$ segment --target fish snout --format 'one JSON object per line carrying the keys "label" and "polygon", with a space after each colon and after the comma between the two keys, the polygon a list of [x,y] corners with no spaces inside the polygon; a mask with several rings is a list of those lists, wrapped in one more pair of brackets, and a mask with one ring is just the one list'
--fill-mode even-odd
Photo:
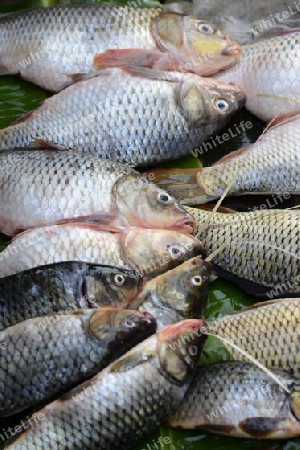
{"label": "fish snout", "polygon": [[225,56],[236,57],[241,54],[242,49],[241,48],[238,44],[231,43],[229,44],[221,50],[221,55]]}

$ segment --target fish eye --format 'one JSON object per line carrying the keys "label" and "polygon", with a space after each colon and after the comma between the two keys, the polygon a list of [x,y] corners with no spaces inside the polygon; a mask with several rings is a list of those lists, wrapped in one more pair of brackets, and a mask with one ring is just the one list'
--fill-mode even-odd
{"label": "fish eye", "polygon": [[124,321],[124,325],[129,328],[131,328],[131,329],[136,327],[136,326],[135,322],[129,319],[127,319]]}
{"label": "fish eye", "polygon": [[121,274],[115,274],[114,279],[115,284],[119,286],[123,285],[125,281],[125,277]]}
{"label": "fish eye", "polygon": [[214,105],[216,109],[218,109],[219,112],[226,112],[229,108],[229,102],[227,100],[220,98],[215,100],[214,101]]}
{"label": "fish eye", "polygon": [[202,283],[202,277],[198,275],[197,275],[193,277],[192,277],[191,281],[194,286],[200,286]]}
{"label": "fish eye", "polygon": [[198,354],[198,350],[197,346],[193,345],[192,345],[188,347],[188,352],[190,356],[196,356]]}
{"label": "fish eye", "polygon": [[169,204],[171,203],[173,199],[172,198],[168,193],[164,192],[160,192],[157,197],[158,202],[162,204]]}
{"label": "fish eye", "polygon": [[202,24],[198,24],[197,29],[200,32],[205,35],[212,35],[214,32],[214,27],[212,25],[204,23],[200,23]]}
{"label": "fish eye", "polygon": [[184,254],[185,250],[183,246],[179,244],[169,245],[168,250],[169,254],[173,257],[178,257]]}

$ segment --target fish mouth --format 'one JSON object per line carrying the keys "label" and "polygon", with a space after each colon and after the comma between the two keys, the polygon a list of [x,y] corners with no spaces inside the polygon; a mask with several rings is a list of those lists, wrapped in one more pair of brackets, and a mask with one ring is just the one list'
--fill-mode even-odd
{"label": "fish mouth", "polygon": [[191,234],[193,231],[195,227],[196,223],[195,219],[187,217],[186,217],[177,221],[172,225],[172,229],[175,229],[184,233]]}
{"label": "fish mouth", "polygon": [[221,50],[221,55],[226,56],[236,56],[240,54],[241,52],[241,47],[237,45],[233,44],[229,44]]}

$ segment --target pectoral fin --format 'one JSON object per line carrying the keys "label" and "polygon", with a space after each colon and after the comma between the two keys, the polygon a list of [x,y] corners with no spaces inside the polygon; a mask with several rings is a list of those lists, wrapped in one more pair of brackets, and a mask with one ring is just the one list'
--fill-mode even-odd
{"label": "pectoral fin", "polygon": [[243,421],[239,423],[239,427],[246,433],[255,438],[266,438],[277,430],[284,421],[284,418],[280,418],[258,417],[252,417]]}

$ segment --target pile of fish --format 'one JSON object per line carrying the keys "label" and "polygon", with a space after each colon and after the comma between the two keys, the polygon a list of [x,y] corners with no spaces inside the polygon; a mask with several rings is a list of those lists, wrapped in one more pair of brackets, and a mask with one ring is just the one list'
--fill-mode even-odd
{"label": "pile of fish", "polygon": [[[263,210],[244,213],[210,207],[199,209],[181,205],[205,203],[229,195],[273,193],[299,194],[298,122],[300,113],[294,103],[288,113],[277,116],[298,93],[299,31],[293,31],[244,48],[204,20],[158,9],[88,5],[63,5],[24,11],[0,17],[0,75],[16,74],[56,94],[0,132],[0,231],[13,238],[0,254],[0,417],[34,409],[27,426],[6,443],[6,449],[128,449],[161,424],[183,428],[197,428],[234,436],[282,438],[300,436],[299,376],[300,370],[299,348],[300,300],[300,290],[300,210]],[[188,170],[156,169],[141,174],[135,168],[180,158],[214,136],[244,105],[261,119],[274,121],[256,144],[223,158],[214,167]],[[211,270],[220,276],[234,281],[249,293],[269,299],[287,297],[258,304],[248,310],[211,321],[204,321]],[[211,334],[223,342],[234,361],[196,368],[205,342]],[[237,395],[246,404],[233,406],[229,415],[225,403],[232,404]],[[290,78],[281,82],[282,64]]]}

